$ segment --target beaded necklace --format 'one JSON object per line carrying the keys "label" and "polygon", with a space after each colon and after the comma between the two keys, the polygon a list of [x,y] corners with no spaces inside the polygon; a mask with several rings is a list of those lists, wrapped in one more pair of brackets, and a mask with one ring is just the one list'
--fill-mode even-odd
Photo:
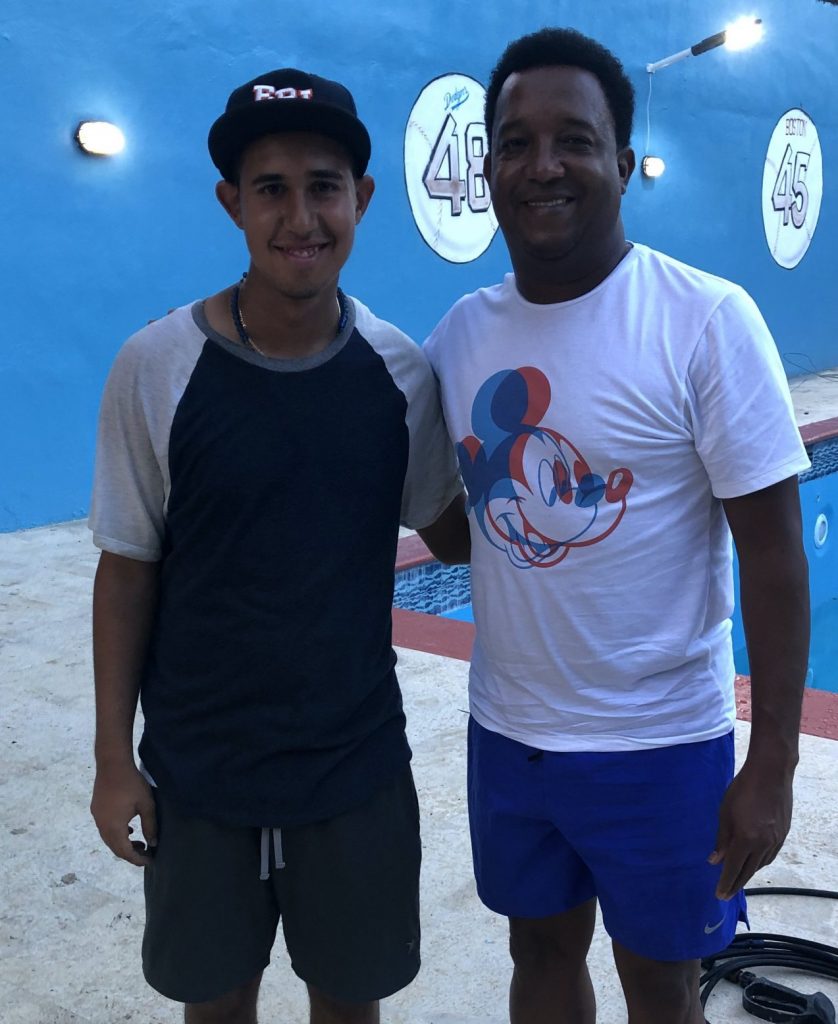
{"label": "beaded necklace", "polygon": [[[230,301],[230,307],[232,319],[235,326],[241,343],[245,348],[249,349],[266,358],[272,358],[256,345],[249,334],[240,304],[240,292],[247,276],[246,272],[232,290]],[[337,296],[339,311],[339,317],[335,338],[344,330],[348,321],[348,309],[342,292],[338,289]]]}

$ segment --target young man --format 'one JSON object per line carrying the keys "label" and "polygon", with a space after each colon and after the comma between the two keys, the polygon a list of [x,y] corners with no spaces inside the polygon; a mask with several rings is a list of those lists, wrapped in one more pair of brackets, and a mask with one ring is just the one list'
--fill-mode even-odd
{"label": "young man", "polygon": [[[490,908],[509,917],[514,971],[509,1009],[513,1024],[591,1024],[596,1008],[586,961],[598,899],[633,1024],[695,1024],[703,1019],[698,996],[699,958],[726,946],[745,912],[742,885],[776,855],[788,831],[808,633],[807,569],[802,549],[796,474],[807,466],[776,348],[753,302],[741,289],[625,239],[619,207],[635,164],[630,141],[634,92],[619,62],[599,44],[571,30],[545,30],[511,43],[492,74],[485,104],[490,148],[484,168],[515,273],[457,303],[425,345],[441,384],[448,427],[457,448],[471,516],[473,597],[477,635],[470,678],[469,801],[478,892]],[[730,619],[733,601],[729,529],[739,554],[742,605],[752,670],[753,719],[748,757],[732,784],[734,703]]]}
{"label": "young man", "polygon": [[[393,573],[399,521],[415,527],[440,558],[454,550],[463,516],[460,488],[430,369],[416,344],[338,289],[338,278],[375,187],[366,172],[371,141],[344,86],[291,68],[265,74],[234,91],[209,136],[210,155],[223,176],[216,196],[244,235],[251,259],[245,280],[142,329],[121,349],[107,383],[101,415],[91,527],[102,554],[93,591],[98,763],[91,811],[105,843],[120,857],[145,868],[147,915],[142,962],[150,985],[185,1005],[189,1024],[255,1021],[258,989],[280,916],[294,969],[309,986],[312,1024],[370,1024],[378,1020],[378,1000],[409,984],[419,967],[418,877],[420,852],[417,806],[391,640]],[[139,694],[146,717],[138,770],[132,751],[132,725]],[[129,839],[133,816],[139,815],[147,846]]]}

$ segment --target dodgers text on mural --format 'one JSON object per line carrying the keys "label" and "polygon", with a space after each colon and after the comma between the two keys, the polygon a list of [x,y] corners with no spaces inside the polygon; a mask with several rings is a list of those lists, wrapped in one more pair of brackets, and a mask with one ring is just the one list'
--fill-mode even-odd
{"label": "dodgers text on mural", "polygon": [[451,73],[434,79],[423,88],[412,108],[405,133],[404,156],[406,187],[415,222],[425,242],[442,258],[452,263],[467,263],[479,257],[489,245],[497,229],[483,167],[487,144],[483,114],[485,91],[481,84],[468,76]]}
{"label": "dodgers text on mural", "polygon": [[797,107],[784,113],[775,127],[770,140],[764,166],[762,194],[763,218],[766,239],[773,258],[783,268],[792,269],[800,263],[810,244],[819,218],[823,188],[823,170],[821,149],[817,129],[807,113]]}

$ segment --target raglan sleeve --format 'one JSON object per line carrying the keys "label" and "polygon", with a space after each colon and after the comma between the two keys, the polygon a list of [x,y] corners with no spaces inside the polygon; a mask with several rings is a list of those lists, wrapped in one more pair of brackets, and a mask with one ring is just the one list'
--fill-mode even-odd
{"label": "raglan sleeve", "polygon": [[92,532],[94,544],[104,551],[142,561],[158,561],[161,557],[164,528],[165,488],[163,474],[153,443],[149,402],[153,399],[153,391],[144,380],[144,353],[141,345],[132,338],[120,351],[107,378],[99,413],[93,489],[88,525]]}
{"label": "raglan sleeve", "polygon": [[687,378],[686,411],[693,433],[696,449],[708,475],[714,495],[720,499],[738,497],[762,489],[807,469],[810,463],[796,423],[789,388],[776,345],[754,301],[739,288],[722,299],[710,317],[690,361]]}
{"label": "raglan sleeve", "polygon": [[437,381],[422,348],[414,346],[411,370],[411,385],[409,389],[407,417],[410,441],[408,464],[403,494],[401,517],[402,525],[415,529],[421,529],[432,524],[462,489],[453,448],[444,421]]}

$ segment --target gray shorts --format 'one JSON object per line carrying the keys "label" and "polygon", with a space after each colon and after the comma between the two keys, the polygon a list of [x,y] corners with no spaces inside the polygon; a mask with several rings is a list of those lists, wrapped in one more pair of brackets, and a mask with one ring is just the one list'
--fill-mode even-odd
{"label": "gray shorts", "polygon": [[280,917],[293,969],[301,979],[329,997],[351,1003],[382,999],[411,983],[420,966],[419,890],[420,846],[418,805],[410,768],[382,788],[364,805],[327,821],[280,830],[233,827],[182,816],[157,790],[158,842],[152,865],[145,869],[146,924],[143,942],[143,971],[149,984],[168,998],[187,1003],[213,1000],[246,983],[268,965]]}

